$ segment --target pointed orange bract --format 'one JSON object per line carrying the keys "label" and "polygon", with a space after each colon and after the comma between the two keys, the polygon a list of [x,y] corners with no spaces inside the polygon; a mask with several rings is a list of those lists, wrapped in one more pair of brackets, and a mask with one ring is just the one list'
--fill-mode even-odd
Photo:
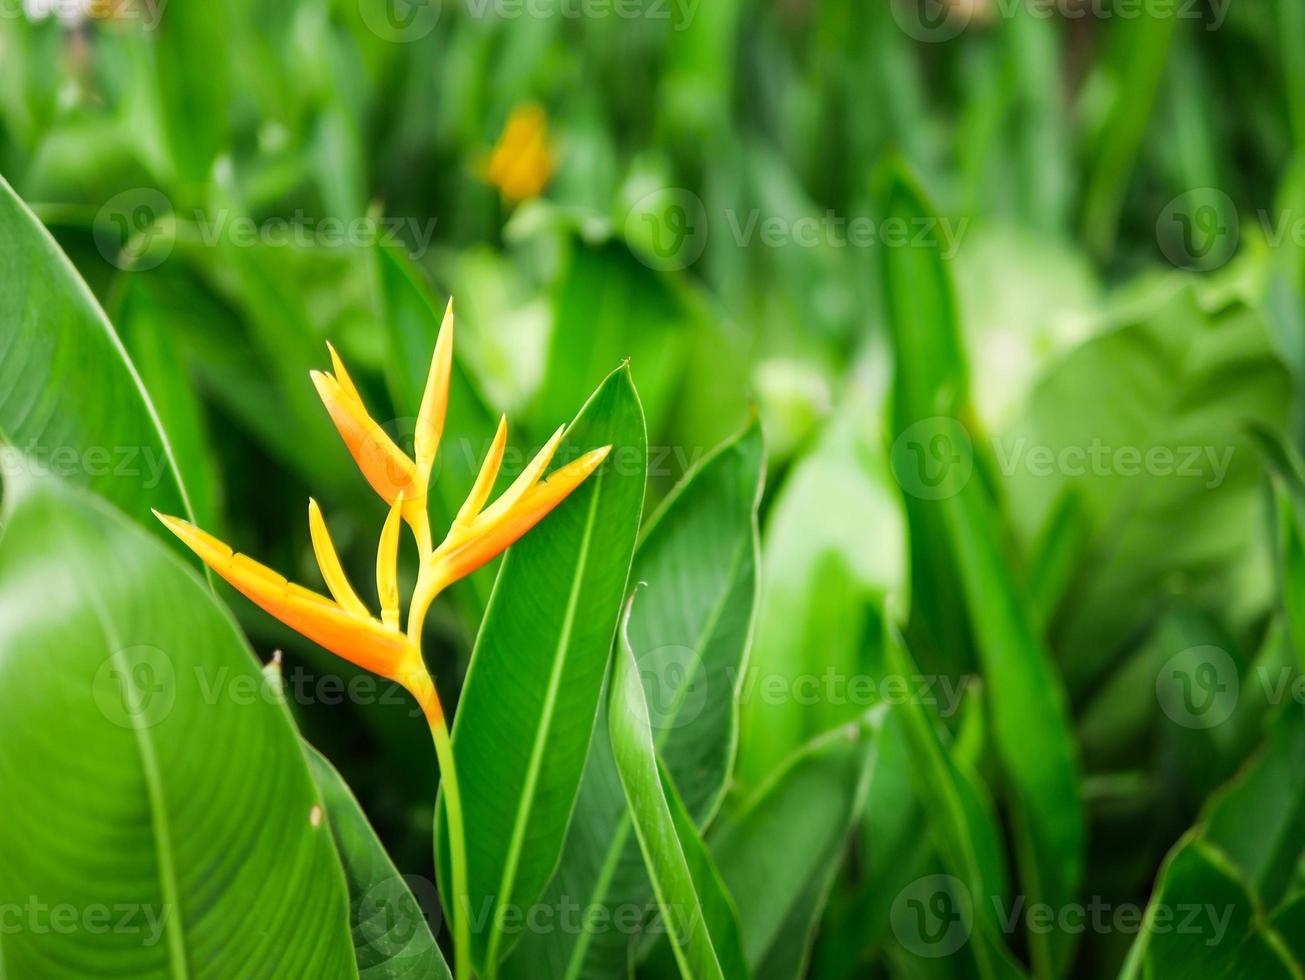
{"label": "pointed orange bract", "polygon": [[233,550],[221,541],[185,521],[156,512],[156,516],[215,572],[244,595],[283,623],[334,653],[372,672],[404,682],[413,662],[414,648],[401,631],[345,609],[330,599],[290,582],[272,570]]}

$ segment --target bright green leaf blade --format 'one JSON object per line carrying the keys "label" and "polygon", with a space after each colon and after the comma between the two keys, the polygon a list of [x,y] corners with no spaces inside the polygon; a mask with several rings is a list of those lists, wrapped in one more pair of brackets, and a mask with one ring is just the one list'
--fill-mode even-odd
{"label": "bright green leaf blade", "polygon": [[722,980],[747,977],[747,970],[731,905],[692,820],[687,816],[670,779],[662,780],[654,741],[651,716],[635,654],[624,634],[615,655],[608,718],[613,754],[633,822],[634,830],[682,976],[690,980]]}
{"label": "bright green leaf blade", "polygon": [[[612,373],[581,410],[557,450],[559,463],[609,443],[613,449],[601,467],[505,556],[472,657],[453,732],[468,840],[468,889],[475,955],[489,977],[518,936],[522,913],[535,902],[557,865],[587,755],[608,657],[628,577],[643,502],[647,451],[642,411],[627,366]],[[441,808],[436,821],[441,882],[447,880],[447,825]]]}
{"label": "bright green leaf blade", "polygon": [[792,980],[802,975],[816,927],[854,825],[860,814],[874,757],[878,718],[873,712],[865,719],[824,735],[798,751],[738,812],[725,812],[707,840],[728,892],[735,898],[747,961],[757,980]]}
{"label": "bright green leaf blade", "polygon": [[[82,916],[79,929],[31,928],[0,938],[0,957],[12,977],[230,978],[256,964],[270,976],[355,977],[345,883],[289,713],[266,684],[229,614],[218,606],[204,583],[165,547],[99,500],[54,480],[7,481],[5,527],[0,556],[0,687],[7,708],[0,717],[0,807],[7,831],[0,845],[0,900],[8,909],[43,904]],[[100,929],[96,909],[136,909],[135,928]]]}
{"label": "bright green leaf blade", "polygon": [[0,360],[0,441],[20,449],[22,457],[11,457],[11,464],[29,466],[90,488],[142,522],[157,527],[149,508],[192,517],[167,439],[137,374],[99,305],[50,235],[0,177]]}
{"label": "bright green leaf blade", "polygon": [[[764,469],[764,449],[759,427],[754,423],[716,451],[684,479],[649,522],[635,556],[631,580],[643,584],[628,627],[651,705],[655,745],[698,826],[714,812],[731,766],[737,730],[737,690],[751,636],[757,592],[758,538],[756,515]],[[638,908],[637,925],[653,899],[608,738],[594,739],[560,865],[540,904],[552,910],[573,901],[595,918],[577,928],[526,934],[503,966],[505,977],[534,977],[543,965],[563,977],[605,977],[623,968],[629,956],[631,931],[612,928],[610,923]],[[607,731],[606,704],[599,706],[598,731]]]}
{"label": "bright green leaf blade", "polygon": [[305,745],[306,757],[326,809],[327,819],[341,859],[349,891],[352,930],[359,980],[450,980],[450,971],[432,933],[429,918],[439,914],[438,900],[432,885],[423,879],[414,882],[424,886],[422,900],[429,904],[424,907],[411,890],[409,879],[398,872],[342,776],[324,757],[309,745]]}
{"label": "bright green leaf blade", "polygon": [[[1076,761],[1065,696],[1027,599],[1003,545],[1005,519],[984,482],[969,433],[978,431],[966,398],[966,376],[948,270],[937,246],[886,249],[886,282],[896,358],[894,469],[906,493],[913,535],[918,525],[935,535],[939,551],[928,560],[961,588],[991,699],[993,733],[1016,810],[1017,833],[1021,839],[1021,876],[1028,899],[1058,907],[1074,899],[1083,871],[1084,829],[1076,779]],[[904,174],[895,174],[887,190],[889,217],[911,224],[930,219],[923,197]],[[1068,940],[1064,934],[1030,935],[1035,971],[1042,977],[1058,975],[1067,964]]]}

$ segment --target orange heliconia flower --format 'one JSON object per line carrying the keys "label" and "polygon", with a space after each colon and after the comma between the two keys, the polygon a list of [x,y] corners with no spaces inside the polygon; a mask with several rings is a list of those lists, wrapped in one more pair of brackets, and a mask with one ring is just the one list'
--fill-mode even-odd
{"label": "orange heliconia flower", "polygon": [[[544,477],[564,433],[560,427],[513,483],[487,507],[504,455],[508,425],[503,417],[473,488],[441,544],[432,547],[427,505],[428,485],[446,417],[453,349],[453,308],[451,300],[439,333],[416,427],[413,459],[403,452],[371,417],[335,349],[329,348],[334,373],[312,372],[312,378],[341,437],[368,482],[391,507],[377,550],[377,595],[381,614],[374,616],[347,579],[317,503],[309,500],[309,526],[314,551],[330,598],[293,583],[182,519],[156,513],[160,520],[223,579],[268,613],[328,650],[368,670],[401,683],[413,693],[432,718],[442,717],[437,695],[420,653],[420,631],[431,602],[442,590],[486,564],[530,530],[600,466],[611,446],[588,452]],[[411,526],[421,554],[421,564],[409,611],[406,631],[401,625],[397,562],[401,523]]]}

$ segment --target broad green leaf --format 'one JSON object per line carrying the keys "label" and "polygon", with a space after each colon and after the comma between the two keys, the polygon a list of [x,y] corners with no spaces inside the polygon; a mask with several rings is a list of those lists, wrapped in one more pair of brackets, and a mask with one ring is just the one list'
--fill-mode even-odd
{"label": "broad green leaf", "polygon": [[[375,275],[374,296],[376,319],[387,337],[386,376],[394,402],[412,412],[412,423],[403,427],[405,437],[411,434],[427,381],[431,359],[444,311],[437,309],[415,266],[400,249],[379,245],[374,250]],[[494,436],[495,421],[461,363],[455,329],[455,351],[445,428],[433,478],[431,498],[432,517],[437,531],[450,525],[471,488]],[[493,584],[493,567],[486,567],[456,587],[477,618],[482,614]]]}
{"label": "broad green leaf", "polygon": [[353,943],[360,980],[450,980],[450,971],[432,933],[430,918],[439,915],[439,905],[433,884],[423,878],[415,881],[424,887],[421,901],[412,893],[409,876],[401,875],[385,851],[348,785],[327,759],[305,743],[306,757],[325,807],[326,815],[343,866],[349,892]]}
{"label": "broad green leaf", "polygon": [[[1162,866],[1143,928],[1131,950],[1120,980],[1186,978],[1299,977],[1305,965],[1297,961],[1270,919],[1291,874],[1305,852],[1305,783],[1298,764],[1305,750],[1305,714],[1298,704],[1290,704],[1271,722],[1268,740],[1256,758],[1209,802],[1200,822],[1180,840]],[[1191,929],[1174,928],[1184,910],[1197,909],[1205,913],[1190,919]],[[1291,923],[1294,913],[1286,908],[1281,923]]]}
{"label": "broad green leaf", "polygon": [[[686,477],[647,524],[635,556],[631,581],[642,583],[628,629],[651,710],[655,747],[696,825],[702,826],[715,810],[732,763],[737,727],[737,690],[754,624],[758,568],[756,515],[764,467],[761,431],[754,422]],[[578,928],[526,934],[502,967],[505,977],[534,977],[544,964],[560,977],[607,977],[625,967],[635,929],[619,930],[611,925],[632,915],[635,927],[643,927],[654,896],[635,839],[610,740],[602,735],[609,727],[606,699],[601,705],[575,811],[559,867],[540,903],[549,909],[576,902],[588,917]]]}
{"label": "broad green leaf", "polygon": [[801,976],[810,951],[814,931],[864,801],[867,782],[873,768],[880,712],[874,708],[865,718],[815,739],[792,756],[755,795],[736,811],[725,811],[707,841],[727,889],[736,902],[747,963],[757,980],[793,980]]}
{"label": "broad green leaf", "polygon": [[[928,557],[932,567],[959,583],[990,695],[993,735],[1016,813],[1021,878],[1028,900],[1058,907],[1073,900],[1082,876],[1084,832],[1076,779],[1076,762],[1064,692],[1040,637],[1041,632],[1005,545],[1006,520],[984,479],[984,454],[973,449],[979,430],[968,407],[965,364],[959,352],[957,319],[947,267],[937,247],[886,248],[886,288],[897,361],[894,468],[908,501],[912,530],[933,531],[939,552]],[[1067,964],[1068,944],[1065,934],[1030,934],[1034,971],[1043,978],[1059,974]],[[919,193],[902,174],[888,185],[886,213],[911,225],[930,214]],[[926,587],[935,580],[921,581],[913,576],[913,586]]]}
{"label": "broad green leaf", "polygon": [[[627,366],[610,374],[581,410],[557,449],[559,463],[606,444],[613,448],[601,468],[504,557],[474,650],[452,733],[468,839],[469,913],[476,959],[487,977],[496,975],[498,961],[510,951],[526,913],[539,896],[557,865],[589,748],[608,657],[628,576],[643,503],[647,447],[642,412]],[[435,826],[441,881],[448,880],[447,826],[441,806]]]}
{"label": "broad green leaf", "polygon": [[137,519],[156,526],[149,512],[151,506],[168,513],[191,514],[166,434],[135,370],[101,308],[55,242],[10,187],[0,178],[0,363],[0,441],[19,449],[20,456],[6,457],[12,462],[89,487]]}
{"label": "broad green leaf", "polygon": [[1247,427],[1252,422],[1272,432],[1282,432],[1289,402],[1287,373],[1271,348],[1261,316],[1238,304],[1214,315],[1203,310],[1192,286],[1179,280],[1147,294],[1119,323],[1074,350],[1040,381],[1020,419],[992,441],[1015,530],[1026,545],[1038,534],[1067,486],[1080,496],[1089,526],[1088,541],[1068,590],[1073,597],[1053,620],[1051,633],[1070,691],[1076,695],[1097,681],[1157,610],[1157,598],[1180,579],[1187,594],[1217,603],[1239,622],[1262,614],[1271,584],[1267,537],[1245,533],[1267,521],[1261,486],[1263,467]]}
{"label": "broad green leaf", "polygon": [[1144,139],[1155,102],[1170,43],[1181,19],[1150,9],[1140,17],[1114,18],[1109,26],[1108,50],[1096,67],[1096,75],[1088,86],[1085,111],[1090,127],[1081,228],[1088,244],[1100,257],[1108,257],[1113,251],[1121,212],[1139,149]]}
{"label": "broad green leaf", "polygon": [[[5,529],[0,550],[0,682],[6,709],[0,717],[0,808],[7,831],[0,845],[0,901],[8,908],[67,909],[80,923],[72,930],[33,926],[0,938],[0,961],[12,977],[230,978],[257,966],[272,976],[356,977],[344,879],[292,721],[276,690],[269,688],[231,618],[198,577],[165,547],[99,499],[51,479],[10,479],[5,484]],[[129,927],[107,929],[103,915],[134,909]]]}
{"label": "broad green leaf", "polygon": [[1185,837],[1161,869],[1160,881],[1147,909],[1143,928],[1120,975],[1120,980],[1224,980],[1253,977],[1257,980],[1299,980],[1302,968],[1292,957],[1284,941],[1265,920],[1245,880],[1218,849],[1198,837]]}
{"label": "broad green leaf", "polygon": [[614,659],[608,720],[613,754],[636,836],[681,975],[692,980],[731,980],[748,976],[732,905],[694,823],[676,792],[673,781],[660,764],[653,736],[653,716],[645,695],[640,667],[624,629]]}

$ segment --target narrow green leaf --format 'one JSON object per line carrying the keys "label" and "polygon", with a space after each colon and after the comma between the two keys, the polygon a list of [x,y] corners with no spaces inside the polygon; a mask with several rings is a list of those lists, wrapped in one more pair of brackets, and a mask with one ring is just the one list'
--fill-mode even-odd
{"label": "narrow green leaf", "polygon": [[[1021,877],[1028,900],[1058,907],[1073,900],[1082,877],[1084,834],[1076,776],[1076,763],[1064,691],[1040,639],[1040,632],[1005,549],[1006,521],[983,479],[984,456],[973,449],[979,429],[969,409],[965,365],[961,355],[950,278],[938,247],[886,248],[886,283],[897,362],[894,467],[907,498],[914,536],[917,518],[936,533],[939,552],[931,557],[962,590],[991,699],[993,732],[1015,810]],[[919,192],[902,173],[891,177],[886,200],[888,216],[912,224],[930,215]],[[1035,971],[1041,977],[1057,976],[1066,965],[1069,943],[1065,934],[1030,934]]]}
{"label": "narrow green leaf", "polygon": [[390,859],[344,779],[325,757],[305,742],[305,755],[326,809],[327,820],[343,865],[350,898],[351,926],[359,980],[450,980],[450,971],[432,933],[430,919],[439,915],[439,903],[432,883],[421,878],[415,883],[424,886],[421,902],[413,893],[408,876],[401,875]]}
{"label": "narrow green leaf", "polygon": [[[6,832],[0,844],[0,903],[40,916],[42,908],[77,917],[78,928],[53,928],[38,921],[0,938],[0,961],[12,977],[73,978],[109,974],[145,978],[224,978],[240,975],[255,963],[270,976],[356,977],[344,878],[289,713],[263,677],[228,612],[220,607],[200,578],[160,543],[97,498],[48,478],[6,480],[5,527],[0,563],[0,686],[6,708],[0,715],[0,811],[5,812]],[[103,916],[125,909],[134,910],[128,927],[108,929]]]}
{"label": "narrow green leaf", "polygon": [[1115,18],[1109,26],[1108,51],[1097,67],[1098,76],[1086,90],[1102,95],[1098,105],[1088,105],[1089,113],[1095,117],[1090,140],[1082,216],[1083,235],[1099,257],[1109,257],[1113,250],[1122,208],[1137,156],[1151,119],[1171,39],[1181,19],[1151,10],[1136,18]]}
{"label": "narrow green leaf", "polygon": [[[927,956],[952,954],[968,944],[978,976],[989,979],[1023,977],[1023,972],[1003,942],[996,910],[1006,905],[1005,858],[995,815],[976,775],[953,756],[942,743],[936,723],[925,704],[911,698],[895,709],[912,750],[912,774],[915,791],[929,817],[929,831],[945,870],[957,880],[962,894],[949,896],[949,901],[967,904],[975,931],[960,944],[949,928],[934,935],[926,927],[905,935],[904,930],[915,924],[909,917],[898,925],[898,941],[914,953]],[[905,678],[919,677],[919,670],[890,629],[887,643],[889,672]],[[929,903],[939,893],[930,879],[918,879],[899,894],[921,891],[915,898]]]}
{"label": "narrow green leaf", "polygon": [[664,776],[654,743],[651,717],[638,662],[624,629],[615,655],[608,718],[613,754],[633,822],[634,830],[678,964],[685,980],[722,980],[748,977],[732,905],[691,818],[687,814],[669,775]]}
{"label": "narrow green leaf", "polygon": [[192,516],[166,434],[135,370],[101,308],[51,236],[4,180],[0,177],[0,342],[0,441],[18,449],[22,455],[9,458],[13,465],[27,465],[91,488],[135,518],[156,528],[149,508]]}
{"label": "narrow green leaf", "polygon": [[[765,465],[761,429],[755,422],[717,450],[683,480],[645,527],[635,558],[631,580],[643,584],[628,629],[652,712],[654,744],[696,824],[702,826],[715,810],[730,771],[736,738],[739,684],[752,632],[758,583],[756,514]],[[654,895],[636,842],[609,738],[594,738],[559,868],[539,904],[551,909],[577,903],[586,916],[578,928],[526,934],[503,966],[503,975],[526,980],[545,968],[565,978],[611,976],[628,962],[633,929],[614,928],[612,924],[633,916],[635,928],[643,926]],[[598,732],[608,731],[607,701],[599,705]]]}
{"label": "narrow green leaf", "polygon": [[1026,577],[1029,589],[1031,610],[1043,629],[1050,622],[1076,571],[1089,533],[1089,523],[1082,496],[1070,485],[1059,497],[1047,516],[1034,548]]}
{"label": "narrow green leaf", "polygon": [[[519,935],[524,916],[547,883],[557,865],[588,752],[609,653],[630,568],[643,501],[647,454],[643,415],[627,366],[610,374],[572,422],[557,452],[559,463],[606,444],[613,450],[598,471],[504,557],[472,656],[453,731],[468,837],[469,915],[476,955],[484,974],[491,978]],[[441,806],[436,823],[441,882],[448,876],[447,826]]]}

